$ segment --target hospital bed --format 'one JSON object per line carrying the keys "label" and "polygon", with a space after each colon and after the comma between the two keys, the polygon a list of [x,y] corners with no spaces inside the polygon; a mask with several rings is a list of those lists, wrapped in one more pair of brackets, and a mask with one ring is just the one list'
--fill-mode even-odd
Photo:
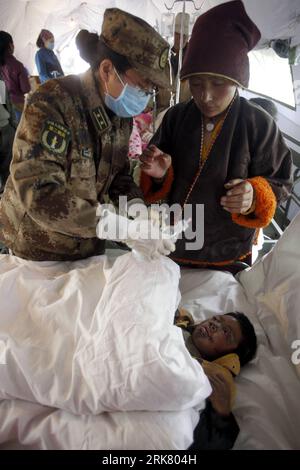
{"label": "hospital bed", "polygon": [[[254,360],[243,368],[241,375],[237,378],[237,396],[234,412],[241,430],[234,449],[300,449],[300,340],[298,346],[298,356],[295,341],[300,339],[300,246],[298,240],[300,229],[300,216],[296,217],[271,252],[252,267],[242,272],[235,278],[229,273],[217,271],[182,269],[180,283],[181,305],[191,312],[197,321],[214,315],[234,311],[241,311],[248,315],[255,326],[258,338],[258,353]],[[180,410],[142,411],[114,411],[97,414],[79,414],[17,398],[0,400],[0,449],[185,449],[192,443],[193,430],[197,423],[199,414],[195,406]],[[102,301],[107,272],[120,258],[115,255],[128,256],[113,250],[106,255],[72,263],[35,263],[4,255],[0,256],[0,292],[2,300],[0,310],[0,341],[9,338],[12,350],[25,352],[34,337],[35,325],[40,321],[39,312],[43,312],[44,341],[58,334],[57,321],[64,332],[66,346],[72,330],[83,336],[87,334],[88,325],[84,314],[76,318],[76,312],[90,312],[95,310],[100,297]],[[120,275],[123,283],[127,282],[131,292],[143,292],[142,282],[135,279],[125,280],[123,271]],[[18,382],[22,377],[19,369],[10,371],[12,381]],[[61,355],[62,369],[68,354],[67,348]],[[158,308],[163,299],[153,298],[153,306]],[[19,336],[28,328],[29,320],[32,335]],[[40,357],[44,349],[42,342],[35,354]],[[19,321],[22,312],[26,318],[27,326]],[[0,394],[6,394],[0,381]],[[22,337],[22,342],[17,344],[16,338]],[[11,320],[15,315],[16,321]]]}

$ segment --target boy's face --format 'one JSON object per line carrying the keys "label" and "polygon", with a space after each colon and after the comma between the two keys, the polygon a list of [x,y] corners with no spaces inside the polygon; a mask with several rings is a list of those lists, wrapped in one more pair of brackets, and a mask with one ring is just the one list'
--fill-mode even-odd
{"label": "boy's face", "polygon": [[239,321],[230,315],[217,315],[198,324],[196,324],[192,333],[192,341],[199,352],[204,359],[212,360],[235,351],[242,341],[243,339]]}

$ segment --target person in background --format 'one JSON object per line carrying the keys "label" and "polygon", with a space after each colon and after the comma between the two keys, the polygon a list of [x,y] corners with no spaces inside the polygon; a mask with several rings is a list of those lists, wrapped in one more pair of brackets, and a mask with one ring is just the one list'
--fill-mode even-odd
{"label": "person in background", "polygon": [[275,121],[277,121],[278,115],[278,110],[276,106],[273,101],[263,98],[257,97],[255,98],[251,98],[249,101],[258,105],[265,110],[268,114],[272,116]]}
{"label": "person in background", "polygon": [[27,71],[23,64],[14,57],[14,45],[12,36],[8,33],[4,31],[0,31],[0,73],[6,85],[7,91],[8,91],[17,123],[19,122],[24,108],[25,94],[29,92],[31,88]]}
{"label": "person in background", "polygon": [[[179,60],[180,42],[181,24],[183,13],[178,13],[175,18],[174,39],[174,44],[171,50],[171,61],[172,71],[175,78],[177,78],[179,74]],[[183,42],[182,40],[183,50],[182,58],[183,60],[187,50],[189,35],[189,15],[185,12],[183,19]]]}
{"label": "person in background", "polygon": [[4,189],[5,184],[9,174],[9,168],[12,157],[12,150],[16,127],[16,123],[14,113],[12,106],[6,87],[5,82],[3,81],[0,72],[0,193],[2,193]]}
{"label": "person in background", "polygon": [[149,111],[145,111],[145,112],[135,117],[135,120],[141,137],[142,143],[142,150],[144,151],[153,136],[152,127],[152,113]]}
{"label": "person in background", "polygon": [[144,112],[137,116],[133,118],[133,127],[129,142],[129,154],[128,152],[129,159],[138,160],[143,151],[145,150],[153,136],[152,128],[152,114],[149,110],[148,112]]}
{"label": "person in background", "polygon": [[42,29],[37,40],[36,44],[39,49],[35,56],[35,60],[39,75],[41,83],[43,83],[50,79],[54,78],[58,78],[64,76],[63,70],[57,57],[54,52],[54,47],[55,43],[53,34],[48,30]]}

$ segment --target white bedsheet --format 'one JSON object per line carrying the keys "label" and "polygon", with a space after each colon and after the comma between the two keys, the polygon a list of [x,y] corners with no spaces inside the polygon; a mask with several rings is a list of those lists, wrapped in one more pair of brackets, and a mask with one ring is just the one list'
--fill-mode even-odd
{"label": "white bedsheet", "polygon": [[[192,312],[196,318],[203,319],[217,313],[223,313],[235,310],[242,311],[250,316],[255,325],[259,343],[258,354],[252,363],[245,367],[237,380],[238,390],[237,400],[234,411],[241,428],[241,432],[235,445],[235,449],[300,449],[300,384],[296,366],[291,363],[291,341],[299,339],[300,247],[297,238],[300,231],[300,217],[299,215],[270,255],[249,271],[242,273],[239,282],[227,273],[198,270],[183,270],[180,284],[182,295],[182,304]],[[191,443],[193,429],[197,422],[197,412],[193,409],[177,412],[122,412],[104,413],[98,416],[78,416],[62,411],[18,400],[3,400],[0,404],[0,448],[83,449],[184,449]],[[85,272],[78,286],[77,301],[82,303],[83,308],[95,308],[96,302],[93,294],[96,287],[103,285],[104,277],[100,271],[95,277],[95,265],[100,259],[95,259],[79,262],[76,267]],[[71,268],[66,264],[52,264],[49,269],[54,267],[67,274]],[[31,279],[30,264],[25,279]],[[87,295],[82,296],[79,291],[83,286]],[[272,289],[276,294],[276,301],[272,302]]]}
{"label": "white bedsheet", "polygon": [[16,449],[65,450],[151,450],[186,449],[192,442],[193,431],[198,421],[198,413],[193,409],[177,412],[119,412],[103,413],[97,416],[88,415],[80,416],[63,411],[19,400],[3,400],[0,404],[0,450]]}

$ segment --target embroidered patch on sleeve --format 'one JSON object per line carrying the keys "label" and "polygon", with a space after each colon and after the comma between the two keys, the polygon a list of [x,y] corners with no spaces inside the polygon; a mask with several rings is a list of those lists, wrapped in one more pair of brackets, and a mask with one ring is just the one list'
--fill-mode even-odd
{"label": "embroidered patch on sleeve", "polygon": [[69,129],[61,123],[50,120],[45,120],[44,127],[42,133],[41,142],[42,146],[48,151],[56,155],[65,156],[67,152],[68,145],[70,141],[71,137],[71,133]]}

